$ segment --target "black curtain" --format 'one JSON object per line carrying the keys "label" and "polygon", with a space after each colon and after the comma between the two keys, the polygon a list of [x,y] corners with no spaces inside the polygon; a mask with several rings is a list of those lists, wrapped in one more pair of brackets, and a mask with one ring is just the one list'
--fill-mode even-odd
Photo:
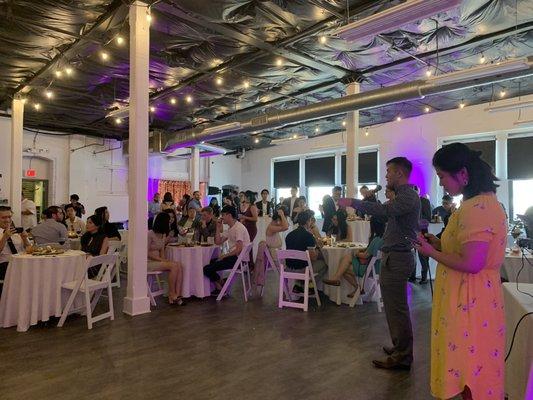
{"label": "black curtain", "polygon": [[[359,178],[358,180],[360,184],[372,184],[377,183],[378,178],[378,151],[373,151],[371,152],[359,153],[358,170]],[[343,155],[341,161],[341,183],[346,185],[346,155]]]}
{"label": "black curtain", "polygon": [[335,183],[335,159],[334,155],[329,157],[313,158],[305,160],[305,184],[307,187],[314,186],[333,186]]}
{"label": "black curtain", "polygon": [[291,160],[289,161],[279,161],[274,163],[274,188],[289,188],[295,186],[299,186],[299,160]]}
{"label": "black curtain", "polygon": [[508,178],[514,180],[533,179],[533,137],[522,137],[518,138],[509,138],[507,144],[507,156]]}

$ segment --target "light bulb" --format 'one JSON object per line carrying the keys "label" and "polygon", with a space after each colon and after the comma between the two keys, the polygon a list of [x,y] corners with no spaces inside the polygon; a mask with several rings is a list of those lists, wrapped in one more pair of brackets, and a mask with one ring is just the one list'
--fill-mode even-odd
{"label": "light bulb", "polygon": [[462,101],[459,105],[459,108],[462,109],[465,107],[465,103],[463,102]]}
{"label": "light bulb", "polygon": [[191,103],[193,99],[192,96],[188,95],[185,97],[185,99],[187,103]]}
{"label": "light bulb", "polygon": [[221,64],[222,64],[223,61],[220,59],[216,58],[211,61],[211,67],[215,67]]}
{"label": "light bulb", "polygon": [[63,75],[61,70],[57,70],[56,69],[55,74],[57,78],[61,78],[62,76]]}
{"label": "light bulb", "polygon": [[499,94],[500,98],[502,98],[506,96],[506,92],[505,90],[501,90]]}
{"label": "light bulb", "polygon": [[150,12],[147,12],[147,20],[150,24],[152,21],[152,16]]}
{"label": "light bulb", "polygon": [[249,81],[244,81],[243,85],[245,89],[247,89],[251,86],[250,85]]}
{"label": "light bulb", "polygon": [[41,106],[39,103],[35,103],[37,104],[34,104],[34,109],[36,110],[40,110]]}
{"label": "light bulb", "polygon": [[255,144],[259,143],[260,139],[259,138],[255,138],[254,143],[257,143]]}
{"label": "light bulb", "polygon": [[426,113],[429,113],[430,112],[430,108],[426,106],[424,109],[425,114]]}
{"label": "light bulb", "polygon": [[283,65],[283,61],[282,58],[277,58],[276,60],[276,64],[277,66],[281,66]]}
{"label": "light bulb", "polygon": [[150,106],[150,112],[152,112],[152,113],[156,111],[154,110],[156,110],[154,106]]}
{"label": "light bulb", "polygon": [[224,80],[220,77],[217,77],[215,81],[216,85],[220,86],[221,84],[222,86],[223,81]]}
{"label": "light bulb", "polygon": [[432,73],[430,69],[427,69],[425,73],[425,74],[427,77],[431,77]]}
{"label": "light bulb", "polygon": [[65,73],[70,76],[71,74],[72,76],[73,71],[74,70],[70,67],[68,67],[65,69]]}
{"label": "light bulb", "polygon": [[295,133],[292,137],[292,139],[297,139],[298,137],[297,133],[296,135]]}
{"label": "light bulb", "polygon": [[369,134],[369,130],[367,127],[365,131],[365,136],[367,136],[368,138]]}
{"label": "light bulb", "polygon": [[319,36],[319,43],[321,44],[325,44],[327,41],[327,37],[323,35]]}
{"label": "light bulb", "polygon": [[177,102],[177,100],[173,97],[170,99],[170,103],[173,105],[175,105]]}
{"label": "light bulb", "polygon": [[315,133],[319,133],[320,131],[320,130],[317,126],[315,129]]}
{"label": "light bulb", "polygon": [[402,119],[399,115],[396,119],[396,121],[400,122]]}
{"label": "light bulb", "polygon": [[115,120],[116,124],[121,124],[122,123],[122,119],[120,118],[116,118]]}
{"label": "light bulb", "polygon": [[109,56],[107,52],[103,51],[100,53],[102,60],[106,61],[107,59],[108,61]]}
{"label": "light bulb", "polygon": [[342,126],[345,127],[346,125],[346,121],[344,121],[346,120],[342,121]]}
{"label": "light bulb", "polygon": [[122,45],[124,42],[124,38],[120,37],[122,36],[117,36],[116,39],[118,45]]}
{"label": "light bulb", "polygon": [[47,91],[46,90],[45,95],[48,99],[51,99],[53,96],[53,92],[49,91]]}
{"label": "light bulb", "polygon": [[480,65],[481,64],[484,64],[486,60],[485,56],[482,54],[479,60]]}

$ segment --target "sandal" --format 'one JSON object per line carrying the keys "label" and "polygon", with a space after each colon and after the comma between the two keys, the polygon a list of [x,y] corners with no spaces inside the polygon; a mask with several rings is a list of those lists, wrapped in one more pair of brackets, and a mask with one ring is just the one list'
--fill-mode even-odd
{"label": "sandal", "polygon": [[340,280],[323,279],[322,282],[327,285],[336,286],[340,286]]}

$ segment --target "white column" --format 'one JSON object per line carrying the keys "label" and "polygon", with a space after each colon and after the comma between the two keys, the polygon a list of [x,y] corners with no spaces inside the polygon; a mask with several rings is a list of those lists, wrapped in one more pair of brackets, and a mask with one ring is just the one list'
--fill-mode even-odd
{"label": "white column", "polygon": [[17,96],[12,100],[11,140],[10,183],[10,196],[9,201],[13,214],[13,220],[16,226],[20,226],[21,222],[21,202],[22,180],[22,162],[23,158],[22,154],[23,148],[23,130],[24,108],[25,100]]}
{"label": "white column", "polygon": [[[347,112],[346,134],[347,138],[346,159],[346,197],[355,198],[357,189],[358,179],[358,159],[359,135],[359,112],[357,111]],[[347,95],[356,94],[360,92],[360,85],[357,83],[352,83],[347,86]]]}
{"label": "white column", "polygon": [[335,153],[335,186],[342,186],[342,152],[339,151]]}
{"label": "white column", "polygon": [[305,196],[307,199],[307,188],[305,182],[305,156],[301,156],[299,160],[299,189],[298,196]]}
{"label": "white column", "polygon": [[200,149],[196,147],[192,147],[191,150],[190,169],[189,167],[190,174],[190,178],[191,190],[192,192],[200,190]]}
{"label": "white column", "polygon": [[128,274],[127,296],[124,300],[124,313],[131,315],[136,315],[150,312],[150,305],[147,293],[147,205],[149,116],[149,22],[147,18],[147,4],[136,0],[130,7],[129,13],[130,33],[130,97],[129,120],[129,181],[128,185],[129,199]]}
{"label": "white column", "polygon": [[495,175],[501,180],[498,182],[497,195],[499,201],[503,203],[508,213],[510,209],[509,189],[510,181],[508,180],[507,157],[507,133],[499,133],[496,136]]}

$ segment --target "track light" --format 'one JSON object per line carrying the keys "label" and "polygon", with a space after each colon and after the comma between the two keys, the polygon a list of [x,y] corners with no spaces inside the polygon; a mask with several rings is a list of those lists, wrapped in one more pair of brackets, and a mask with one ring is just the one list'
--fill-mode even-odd
{"label": "track light", "polygon": [[326,44],[327,42],[327,37],[323,35],[319,36],[319,43],[322,44]]}
{"label": "track light", "polygon": [[279,68],[280,67],[283,65],[283,59],[281,58],[277,58],[276,60],[276,64]]}
{"label": "track light", "polygon": [[61,70],[57,70],[56,69],[55,74],[57,78],[61,78],[63,74]]}
{"label": "track light", "polygon": [[481,54],[481,56],[479,60],[479,61],[480,64],[484,64],[486,61],[486,59],[484,55],[485,54]]}
{"label": "track light", "polygon": [[504,98],[506,95],[506,91],[503,89],[502,89],[499,94],[500,99],[501,98]]}
{"label": "track light", "polygon": [[248,81],[244,81],[243,85],[245,89],[248,89],[250,86],[250,82]]}
{"label": "track light", "polygon": [[175,105],[176,105],[177,101],[173,96],[170,100],[170,104]]}
{"label": "track light", "polygon": [[223,81],[224,80],[220,77],[217,77],[215,81],[216,85],[220,86],[221,84],[222,86]]}
{"label": "track light", "polygon": [[400,117],[399,115],[396,119],[397,123],[398,122],[402,121],[401,115]]}
{"label": "track light", "polygon": [[428,68],[425,72],[426,77],[431,77],[432,73],[430,69]]}
{"label": "track light", "polygon": [[342,122],[342,126],[345,127],[346,126],[346,122],[344,119]]}
{"label": "track light", "polygon": [[122,123],[122,119],[120,118],[116,118],[115,121],[116,124],[121,124]]}
{"label": "track light", "polygon": [[124,42],[124,38],[120,37],[122,36],[117,36],[116,40],[118,45],[122,45]]}
{"label": "track light", "polygon": [[109,56],[107,52],[103,51],[100,54],[100,55],[102,59],[102,60],[107,61],[109,58]]}
{"label": "track light", "polygon": [[460,110],[461,109],[464,109],[466,105],[464,102],[465,101],[461,101],[459,105]]}
{"label": "track light", "polygon": [[424,112],[427,113],[431,112],[430,111],[430,107],[425,106],[427,107],[424,108]]}

